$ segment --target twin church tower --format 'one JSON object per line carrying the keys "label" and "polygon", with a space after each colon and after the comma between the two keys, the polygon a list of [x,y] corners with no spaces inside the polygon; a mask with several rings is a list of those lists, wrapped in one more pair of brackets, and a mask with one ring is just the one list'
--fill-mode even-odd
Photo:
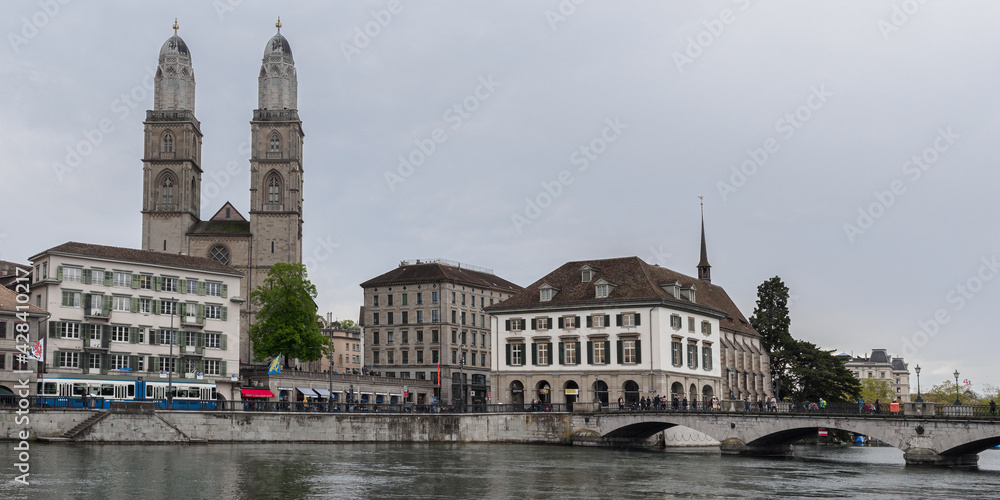
{"label": "twin church tower", "polygon": [[[249,292],[263,282],[271,265],[281,262],[302,263],[302,148],[304,135],[297,111],[297,77],[290,45],[280,32],[280,18],[276,33],[266,45],[258,78],[258,104],[251,121],[249,221],[227,201],[209,220],[201,221],[202,183],[202,133],[195,115],[195,79],[190,49],[177,34],[178,26],[175,20],[174,33],[161,47],[156,71],[153,109],[147,111],[144,130],[142,229],[142,249],[209,258],[244,273],[239,297],[248,300]],[[250,362],[250,348],[247,334],[252,312],[248,301],[241,306],[241,362]]]}

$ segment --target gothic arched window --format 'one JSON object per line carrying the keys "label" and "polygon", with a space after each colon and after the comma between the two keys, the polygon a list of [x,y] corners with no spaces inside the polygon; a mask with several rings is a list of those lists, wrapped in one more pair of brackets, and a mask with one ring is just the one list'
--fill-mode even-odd
{"label": "gothic arched window", "polygon": [[280,152],[281,148],[280,139],[279,134],[275,133],[270,136],[269,143],[269,147],[268,152]]}
{"label": "gothic arched window", "polygon": [[162,202],[164,204],[169,205],[173,204],[174,196],[174,186],[173,179],[169,176],[164,179],[161,190]]}
{"label": "gothic arched window", "polygon": [[225,246],[221,245],[215,245],[211,250],[209,256],[211,260],[227,266],[229,265],[229,251]]}
{"label": "gothic arched window", "polygon": [[164,135],[163,142],[163,152],[170,153],[174,152],[174,142],[172,134],[168,133]]}
{"label": "gothic arched window", "polygon": [[275,175],[270,177],[267,190],[268,194],[267,200],[269,204],[277,204],[281,202],[280,183],[277,176]]}

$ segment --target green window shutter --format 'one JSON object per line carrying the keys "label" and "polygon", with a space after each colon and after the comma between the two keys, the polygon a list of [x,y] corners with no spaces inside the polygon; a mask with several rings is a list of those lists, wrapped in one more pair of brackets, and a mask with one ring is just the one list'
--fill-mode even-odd
{"label": "green window shutter", "polygon": [[133,370],[133,372],[138,370],[138,356],[136,355],[130,355],[128,358],[128,365],[131,370]]}
{"label": "green window shutter", "polygon": [[109,271],[105,271],[104,274],[104,286],[112,286],[113,280],[113,272]]}
{"label": "green window shutter", "polygon": [[594,365],[593,352],[593,346],[594,342],[592,341],[587,341],[587,363],[592,365],[593,363]]}
{"label": "green window shutter", "polygon": [[138,333],[138,328],[136,327],[130,327],[129,330],[129,342],[135,344],[133,343],[137,343]]}
{"label": "green window shutter", "polygon": [[610,315],[604,315],[604,323],[605,327],[609,326],[610,324]]}
{"label": "green window shutter", "polygon": [[53,353],[53,359],[51,365],[52,367],[56,367],[56,368],[60,367],[59,362],[60,364],[60,355],[62,351],[56,349]]}
{"label": "green window shutter", "polygon": [[226,350],[227,348],[227,335],[225,334],[220,334],[220,341],[219,345],[222,350]]}
{"label": "green window shutter", "polygon": [[228,287],[226,284],[222,284],[221,287],[222,294],[222,298],[227,298],[228,296]]}
{"label": "green window shutter", "polygon": [[641,340],[636,340],[635,343],[635,360],[637,364],[642,362],[641,361]]}
{"label": "green window shutter", "polygon": [[511,346],[510,344],[506,344],[506,365],[509,366],[511,365]]}
{"label": "green window shutter", "polygon": [[157,277],[153,277],[153,283],[154,291],[161,291],[162,287],[162,277],[156,276]]}
{"label": "green window shutter", "polygon": [[558,323],[557,327],[560,329],[563,329],[564,327],[564,321],[563,317],[559,317],[558,319]]}
{"label": "green window shutter", "polygon": [[185,316],[187,305],[187,304],[183,302],[179,303],[179,313],[178,315],[183,318]]}
{"label": "green window shutter", "polygon": [[618,364],[621,364],[623,359],[623,341],[619,339],[616,343],[617,352],[617,356],[616,360]]}
{"label": "green window shutter", "polygon": [[61,322],[57,321],[49,321],[48,325],[49,331],[49,338],[56,338],[60,337],[61,333]]}
{"label": "green window shutter", "polygon": [[640,320],[641,314],[639,313],[635,313],[635,315],[634,322],[635,326],[640,326],[641,324]]}
{"label": "green window shutter", "polygon": [[622,326],[622,314],[616,314],[616,326]]}
{"label": "green window shutter", "polygon": [[137,274],[133,274],[132,277],[131,284],[131,288],[136,289],[140,288],[140,276]]}
{"label": "green window shutter", "polygon": [[179,293],[184,294],[188,293],[187,292],[187,280],[185,279],[179,279],[178,282],[178,289]]}
{"label": "green window shutter", "polygon": [[534,318],[533,318],[530,320],[531,330],[537,330],[537,320]]}
{"label": "green window shutter", "polygon": [[139,299],[137,298],[132,298],[131,301],[131,306],[130,308],[131,312],[136,313],[139,311]]}
{"label": "green window shutter", "polygon": [[152,345],[157,345],[159,344],[160,336],[160,330],[150,329],[149,332],[150,340],[149,338],[149,343]]}
{"label": "green window shutter", "polygon": [[577,341],[576,343],[575,341],[576,360],[576,364],[580,364],[580,362],[581,342]]}
{"label": "green window shutter", "polygon": [[611,364],[610,355],[610,350],[611,342],[609,341],[604,341],[606,362],[607,364]]}
{"label": "green window shutter", "polygon": [[197,371],[200,372],[204,373],[204,369],[205,361],[202,359],[197,361]]}
{"label": "green window shutter", "polygon": [[224,306],[222,308],[222,313],[221,317],[223,321],[226,321],[228,317],[228,308]]}
{"label": "green window shutter", "polygon": [[510,320],[508,319],[506,320],[505,321],[505,331],[510,331]]}
{"label": "green window shutter", "polygon": [[205,315],[205,305],[203,304],[198,304],[197,307],[197,319],[198,323],[199,323],[203,322]]}
{"label": "green window shutter", "polygon": [[100,357],[100,367],[101,374],[107,374],[109,362],[107,354],[101,354]]}
{"label": "green window shutter", "polygon": [[536,342],[531,344],[531,349],[532,365],[537,365],[537,346]]}
{"label": "green window shutter", "polygon": [[564,352],[564,342],[559,342],[558,345],[558,361],[560,365],[564,365],[565,364],[564,357],[565,359]]}
{"label": "green window shutter", "polygon": [[159,357],[152,356],[149,358],[150,364],[150,371],[156,372],[160,371],[161,367],[161,361]]}
{"label": "green window shutter", "polygon": [[104,316],[109,316],[112,306],[113,298],[110,296],[104,295],[102,299],[103,307],[103,312]]}
{"label": "green window shutter", "polygon": [[57,266],[56,280],[61,282],[63,278],[63,266]]}
{"label": "green window shutter", "polygon": [[586,319],[586,324],[587,328],[591,328],[593,327],[592,322],[593,324],[592,317],[593,316],[587,316]]}
{"label": "green window shutter", "polygon": [[70,293],[66,291],[62,291],[62,298],[61,305],[65,307],[66,307],[70,305],[69,301]]}
{"label": "green window shutter", "polygon": [[220,361],[220,372],[221,376],[226,376],[227,374],[227,369],[226,367],[227,363],[224,359],[223,361]]}
{"label": "green window shutter", "polygon": [[197,284],[197,295],[202,296],[206,295],[206,282],[200,280]]}
{"label": "green window shutter", "polygon": [[199,349],[203,349],[205,346],[205,336],[204,332],[197,332],[196,337],[196,344]]}
{"label": "green window shutter", "polygon": [[152,301],[152,310],[153,314],[159,315],[161,311],[160,306],[161,306],[160,301],[161,300],[155,299],[153,300]]}
{"label": "green window shutter", "polygon": [[91,270],[89,269],[83,269],[81,273],[81,280],[82,284],[90,284],[91,280]]}

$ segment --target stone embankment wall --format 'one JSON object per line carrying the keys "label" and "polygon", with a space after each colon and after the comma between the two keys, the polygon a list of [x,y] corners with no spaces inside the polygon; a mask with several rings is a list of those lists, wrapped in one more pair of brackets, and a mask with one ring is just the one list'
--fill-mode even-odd
{"label": "stone embankment wall", "polygon": [[[310,413],[178,412],[147,414],[130,414],[112,413],[78,436],[76,440],[84,442],[260,442],[469,442],[512,443],[570,443],[572,423],[568,414],[322,414]],[[19,431],[26,429],[35,437],[59,437],[94,413],[85,411],[45,411],[31,414],[31,422],[28,426],[14,425],[14,414],[0,414],[0,439],[13,440]]]}

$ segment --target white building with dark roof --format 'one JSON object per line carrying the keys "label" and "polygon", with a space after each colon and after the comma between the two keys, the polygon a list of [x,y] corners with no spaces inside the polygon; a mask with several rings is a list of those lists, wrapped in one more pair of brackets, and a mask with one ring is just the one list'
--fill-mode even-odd
{"label": "white building with dark roof", "polygon": [[697,278],[647,263],[637,257],[568,262],[508,299],[485,310],[494,317],[494,357],[497,403],[524,403],[535,399],[552,403],[589,401],[615,402],[620,397],[630,404],[645,396],[702,402],[717,396],[722,399],[729,397],[764,397],[771,392],[767,353],[761,348],[759,336],[720,285],[712,284],[702,231],[702,255]]}
{"label": "white building with dark roof", "polygon": [[873,349],[870,355],[865,355],[853,357],[845,363],[846,368],[854,373],[859,380],[869,379],[886,380],[890,383],[898,399],[902,402],[910,402],[910,390],[908,365],[903,358],[891,356],[886,349]]}
{"label": "white building with dark roof", "polygon": [[31,293],[35,305],[49,311],[50,317],[41,330],[46,337],[46,360],[43,378],[48,379],[60,377],[113,382],[141,377],[157,380],[169,372],[174,385],[183,386],[185,382],[214,382],[218,395],[225,399],[239,399],[239,393],[234,390],[239,369],[239,298],[231,293],[240,291],[241,273],[207,258],[108,246],[70,242],[45,250],[30,258],[34,271]]}

